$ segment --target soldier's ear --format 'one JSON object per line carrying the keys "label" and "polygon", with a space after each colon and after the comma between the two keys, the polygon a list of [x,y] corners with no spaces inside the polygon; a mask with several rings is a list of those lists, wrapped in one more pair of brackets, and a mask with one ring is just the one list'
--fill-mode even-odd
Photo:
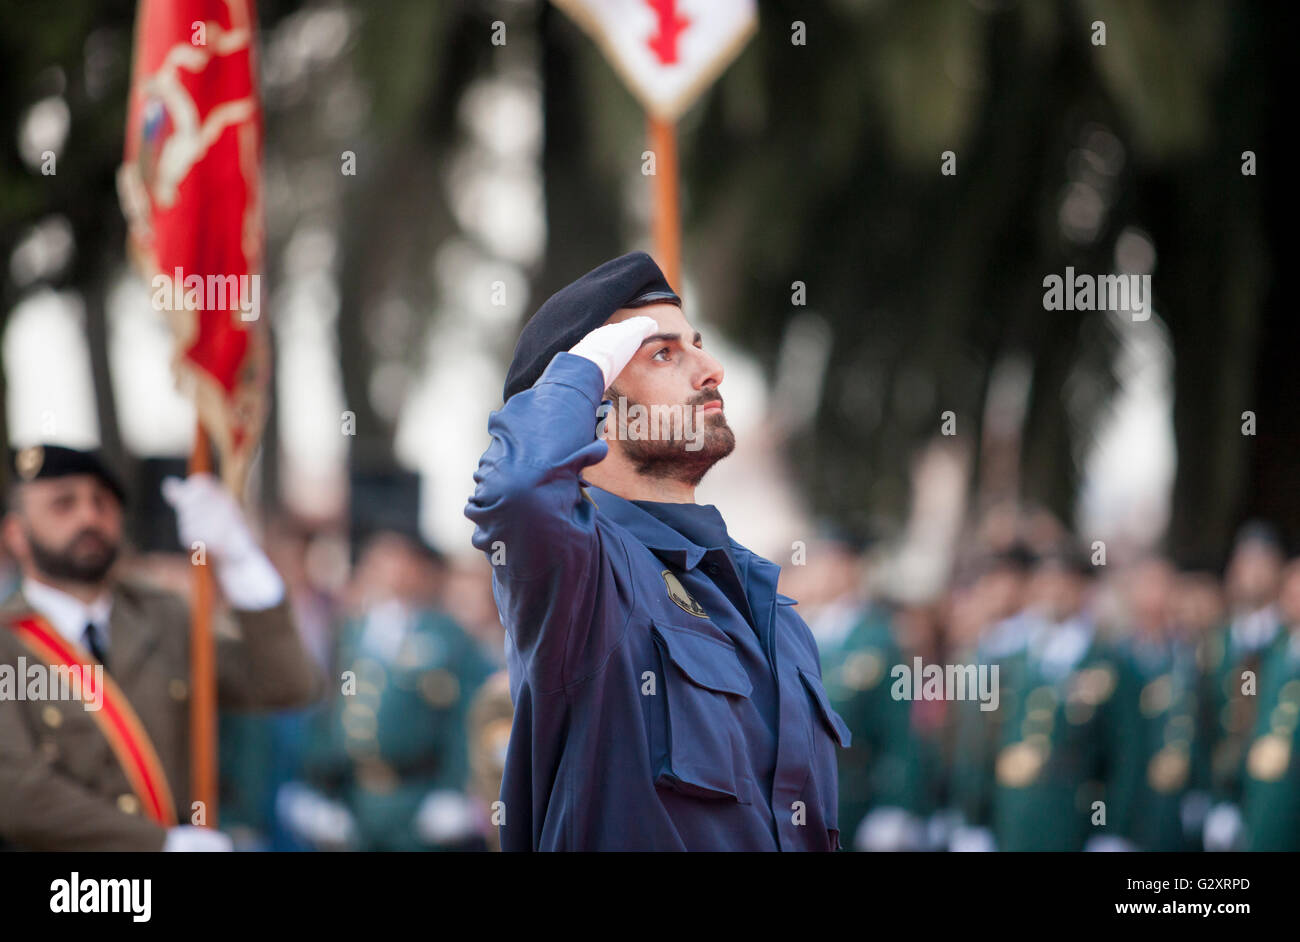
{"label": "soldier's ear", "polygon": [[29,555],[26,537],[18,512],[11,506],[0,522],[0,536],[8,553],[17,560],[25,560]]}

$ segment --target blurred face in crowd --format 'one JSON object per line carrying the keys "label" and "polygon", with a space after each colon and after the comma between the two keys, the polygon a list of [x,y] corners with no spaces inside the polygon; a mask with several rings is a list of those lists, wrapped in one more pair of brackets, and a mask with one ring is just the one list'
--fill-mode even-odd
{"label": "blurred face in crowd", "polygon": [[123,510],[115,494],[95,475],[79,474],[27,482],[19,485],[4,523],[5,542],[26,573],[46,582],[97,585],[105,579],[119,552],[123,531]]}
{"label": "blurred face in crowd", "polygon": [[1081,575],[1059,562],[1050,561],[1043,564],[1034,572],[1029,589],[1030,605],[1040,614],[1055,623],[1064,622],[1082,610],[1086,586],[1086,582]]}
{"label": "blurred face in crowd", "polygon": [[1224,602],[1222,589],[1215,578],[1205,573],[1189,572],[1178,575],[1176,589],[1172,597],[1173,616],[1179,627],[1192,637],[1199,637],[1219,625],[1224,619]]}
{"label": "blurred face in crowd", "polygon": [[1228,592],[1234,606],[1240,609],[1255,610],[1262,608],[1273,602],[1277,594],[1283,561],[1279,552],[1267,543],[1249,542],[1237,549],[1233,556],[1227,576]]}
{"label": "blurred face in crowd", "polygon": [[979,581],[974,583],[954,585],[949,592],[947,602],[947,620],[949,635],[953,642],[960,650],[976,643],[985,627],[996,620],[990,613],[991,612],[979,590]]}
{"label": "blurred face in crowd", "polygon": [[1127,601],[1130,618],[1135,628],[1142,634],[1148,636],[1162,636],[1169,620],[1171,599],[1174,586],[1175,570],[1166,560],[1153,558],[1138,563],[1127,575]]}
{"label": "blurred face in crowd", "polygon": [[816,582],[811,595],[821,602],[830,602],[844,598],[865,596],[867,574],[864,558],[841,544],[832,542],[822,545],[817,555],[817,565],[805,567]]}
{"label": "blurred face in crowd", "polygon": [[976,589],[990,621],[997,621],[1010,617],[1023,607],[1026,581],[1025,573],[1021,569],[1005,565],[999,565],[980,576]]}
{"label": "blurred face in crowd", "polygon": [[1294,559],[1284,568],[1279,599],[1279,605],[1284,621],[1293,631],[1300,630],[1300,559]]}
{"label": "blurred face in crowd", "polygon": [[433,605],[440,596],[443,582],[441,567],[418,549],[408,538],[396,533],[383,533],[373,538],[366,546],[357,564],[350,590],[351,599],[354,604],[364,607],[378,602],[394,600],[418,607]]}
{"label": "blurred face in crowd", "polygon": [[[651,316],[659,326],[659,331],[647,338],[608,390],[614,409],[604,424],[611,449],[620,448],[640,474],[696,485],[716,462],[730,454],[736,442],[724,415],[722,397],[718,389],[724,374],[721,364],[705,351],[700,336],[677,305],[664,303],[617,311],[606,323],[618,323],[636,316]],[[631,439],[626,426],[632,423],[620,421],[620,415],[638,405],[650,410],[657,406],[671,409],[662,415],[682,414],[680,421],[661,422],[658,437]]]}
{"label": "blurred face in crowd", "polygon": [[484,639],[499,640],[505,630],[501,624],[492,588],[492,567],[482,555],[476,555],[458,558],[447,574],[444,603],[446,610],[459,624]]}

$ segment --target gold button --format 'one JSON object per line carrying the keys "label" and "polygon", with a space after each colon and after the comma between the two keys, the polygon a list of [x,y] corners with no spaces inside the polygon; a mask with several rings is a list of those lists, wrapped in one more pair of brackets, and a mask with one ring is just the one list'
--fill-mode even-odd
{"label": "gold button", "polygon": [[57,759],[59,752],[59,747],[55,742],[46,740],[41,743],[40,750],[44,758],[50,761]]}
{"label": "gold button", "polygon": [[117,800],[117,805],[120,810],[126,814],[137,815],[139,812],[139,800],[133,794],[121,794]]}
{"label": "gold button", "polygon": [[174,678],[169,682],[168,689],[169,694],[173,700],[180,701],[184,701],[188,696],[188,687],[185,681],[178,678]]}
{"label": "gold button", "polygon": [[458,679],[449,671],[441,668],[426,672],[421,677],[419,684],[421,693],[428,703],[436,708],[444,709],[450,707],[460,698],[460,687]]}
{"label": "gold button", "polygon": [[47,705],[42,711],[42,718],[46,725],[55,728],[60,727],[63,721],[63,717],[61,711],[57,708],[51,705]]}

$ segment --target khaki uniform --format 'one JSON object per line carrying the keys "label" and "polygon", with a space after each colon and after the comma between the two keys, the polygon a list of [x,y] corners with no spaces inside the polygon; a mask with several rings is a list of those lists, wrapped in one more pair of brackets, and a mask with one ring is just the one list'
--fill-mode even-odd
{"label": "khaki uniform", "polygon": [[[0,841],[28,850],[161,850],[167,829],[144,816],[125,774],[92,715],[80,701],[34,701],[0,700]],[[109,671],[143,724],[165,770],[180,823],[190,823],[189,752],[189,610],[180,596],[126,583],[115,585],[109,630]],[[225,709],[284,708],[305,704],[320,696],[324,682],[299,639],[287,603],[259,612],[234,612],[229,625],[216,621],[218,703]],[[10,630],[9,623],[33,611],[19,592],[0,605],[0,664],[40,663],[33,654]]]}

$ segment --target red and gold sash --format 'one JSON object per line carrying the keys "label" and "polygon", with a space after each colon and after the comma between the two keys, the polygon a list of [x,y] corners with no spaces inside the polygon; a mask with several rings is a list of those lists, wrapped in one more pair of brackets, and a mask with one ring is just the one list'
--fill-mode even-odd
{"label": "red and gold sash", "polygon": [[[89,711],[111,748],[147,815],[161,825],[169,827],[177,823],[173,798],[163,767],[147,732],[122,691],[108,674],[103,673],[102,709]],[[32,652],[49,666],[65,668],[79,675],[83,700],[95,697],[95,672],[84,668],[93,663],[93,657],[63,637],[38,615],[30,614],[11,620],[10,629]]]}

